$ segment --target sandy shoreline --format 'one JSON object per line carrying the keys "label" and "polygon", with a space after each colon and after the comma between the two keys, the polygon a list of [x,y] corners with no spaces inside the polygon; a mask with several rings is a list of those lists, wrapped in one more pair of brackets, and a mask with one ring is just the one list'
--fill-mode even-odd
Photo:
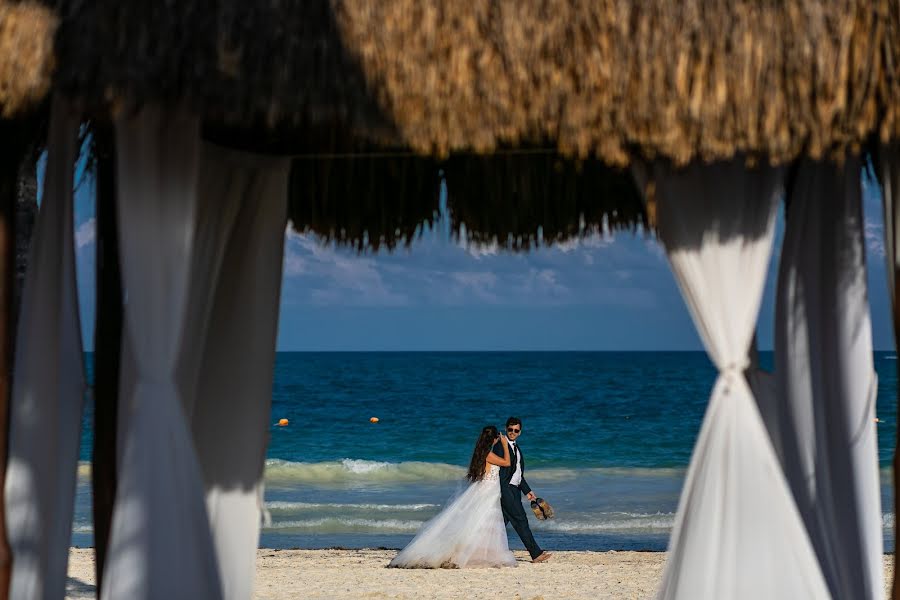
{"label": "sandy shoreline", "polygon": [[[390,550],[283,550],[259,549],[257,555],[257,575],[254,599],[277,600],[298,598],[321,599],[391,599],[424,598],[447,599],[494,599],[501,597],[512,600],[591,599],[651,599],[661,576],[665,552],[593,552],[579,551],[555,552],[552,560],[544,564],[531,565],[525,552],[515,552],[520,563],[518,568],[449,570],[402,570],[384,568],[397,551]],[[66,598],[91,598],[95,597],[93,549],[71,549]],[[885,555],[886,591],[892,576],[892,555]]]}

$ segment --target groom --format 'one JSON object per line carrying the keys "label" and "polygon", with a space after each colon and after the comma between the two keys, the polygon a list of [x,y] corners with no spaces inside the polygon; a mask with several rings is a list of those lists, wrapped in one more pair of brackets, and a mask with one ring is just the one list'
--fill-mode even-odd
{"label": "groom", "polygon": [[[510,467],[500,467],[501,506],[505,524],[511,523],[531,556],[533,563],[543,562],[550,558],[550,553],[542,551],[532,535],[519,493],[524,494],[531,501],[536,497],[524,478],[525,462],[521,452],[516,442],[522,431],[522,421],[516,417],[509,417],[506,423],[506,432],[509,444],[510,460]],[[493,449],[494,453],[502,458],[503,454],[502,443],[497,443]]]}

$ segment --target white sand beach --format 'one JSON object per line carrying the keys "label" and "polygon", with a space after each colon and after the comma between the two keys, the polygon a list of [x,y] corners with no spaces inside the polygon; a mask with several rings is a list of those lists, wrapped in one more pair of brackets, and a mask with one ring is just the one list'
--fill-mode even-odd
{"label": "white sand beach", "polygon": [[[397,600],[417,598],[450,599],[562,600],[597,599],[648,599],[653,597],[662,573],[665,552],[595,552],[579,551],[555,552],[552,561],[537,565],[530,564],[526,552],[516,552],[519,568],[448,570],[405,570],[384,568],[396,552],[392,550],[284,550],[259,549],[257,555],[257,575],[254,598],[260,600],[315,599],[390,599]],[[92,549],[71,549],[66,598],[95,598],[94,577],[94,554]],[[893,572],[891,555],[884,555],[885,589],[888,590]]]}

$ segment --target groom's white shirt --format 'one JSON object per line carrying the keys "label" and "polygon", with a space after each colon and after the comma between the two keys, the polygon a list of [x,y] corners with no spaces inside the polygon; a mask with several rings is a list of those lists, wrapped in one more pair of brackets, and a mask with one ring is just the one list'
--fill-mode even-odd
{"label": "groom's white shirt", "polygon": [[516,468],[510,481],[510,485],[517,486],[521,485],[522,478],[521,461],[521,457],[520,453],[517,448],[516,443],[508,440],[508,444],[515,450],[516,462]]}

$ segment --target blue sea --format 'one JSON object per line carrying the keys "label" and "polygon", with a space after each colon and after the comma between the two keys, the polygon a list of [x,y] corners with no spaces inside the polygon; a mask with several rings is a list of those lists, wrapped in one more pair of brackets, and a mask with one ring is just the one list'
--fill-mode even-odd
{"label": "blue sea", "polygon": [[[527,462],[526,478],[534,491],[553,505],[557,516],[551,521],[530,520],[536,538],[544,548],[561,550],[665,550],[670,533],[682,483],[716,372],[703,352],[418,352],[414,353],[278,353],[272,397],[272,428],[266,468],[266,507],[272,519],[262,529],[260,546],[273,548],[374,547],[399,548],[460,489],[475,440],[484,424],[503,425],[510,414],[522,418],[524,426],[519,443]],[[894,550],[890,471],[896,424],[896,354],[885,351],[874,356],[880,385],[877,405],[885,548]],[[72,543],[77,546],[92,546],[89,470],[83,466],[79,479]],[[91,406],[85,413],[81,461],[90,461]],[[514,549],[523,547],[510,527],[510,544]],[[761,353],[763,366],[771,366],[772,353]],[[275,425],[281,417],[290,420],[286,427]]]}

